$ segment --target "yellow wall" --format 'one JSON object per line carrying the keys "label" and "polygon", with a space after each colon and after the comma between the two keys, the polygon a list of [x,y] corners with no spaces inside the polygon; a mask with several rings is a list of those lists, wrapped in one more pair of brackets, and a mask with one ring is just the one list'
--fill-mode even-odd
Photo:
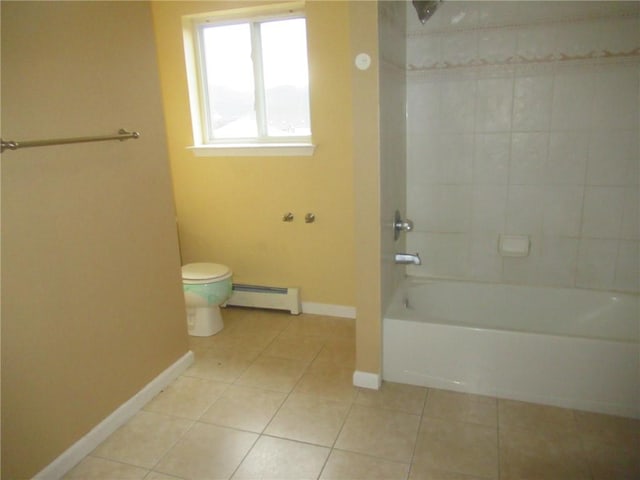
{"label": "yellow wall", "polygon": [[[183,262],[206,261],[224,263],[234,271],[234,282],[279,286],[301,286],[302,301],[355,306],[355,270],[351,72],[348,2],[309,1],[306,7],[311,90],[311,115],[314,143],[318,146],[313,157],[223,157],[197,158],[187,149],[193,142],[186,81],[181,16],[248,5],[248,2],[158,2],[152,4],[167,128]],[[303,218],[308,211],[316,215],[316,223],[305,224]],[[294,212],[295,222],[282,223],[283,213]]]}
{"label": "yellow wall", "polygon": [[354,192],[356,215],[355,231],[356,253],[356,303],[357,307],[356,330],[356,369],[361,372],[377,374],[381,373],[382,352],[381,273],[381,240],[382,230],[380,214],[380,186],[379,99],[377,2],[350,2],[351,53],[353,58],[360,53],[367,53],[372,59],[371,67],[364,71],[353,69],[353,104],[354,118],[353,123],[354,161]]}
{"label": "yellow wall", "polygon": [[140,140],[35,148],[2,153],[2,479],[31,478],[188,351],[188,347],[175,222],[149,3],[135,2],[1,2],[2,93],[2,136],[6,139],[25,140],[115,133],[121,126],[142,131]]}

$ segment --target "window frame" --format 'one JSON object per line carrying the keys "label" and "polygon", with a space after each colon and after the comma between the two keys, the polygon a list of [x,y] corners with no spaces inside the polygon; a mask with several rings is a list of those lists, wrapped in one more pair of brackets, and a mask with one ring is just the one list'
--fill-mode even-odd
{"label": "window frame", "polygon": [[[270,137],[266,135],[266,115],[264,85],[262,66],[262,53],[259,35],[254,34],[255,25],[264,22],[300,18],[305,18],[304,3],[300,1],[271,5],[219,11],[183,17],[183,30],[189,99],[194,144],[188,148],[197,156],[312,156],[316,146],[312,143],[312,136]],[[218,25],[246,24],[250,24],[252,41],[252,53],[254,68],[254,79],[262,85],[255,87],[256,97],[256,112],[258,127],[258,137],[226,139],[215,139],[209,138],[210,113],[205,103],[209,101],[206,86],[206,71],[204,60],[203,36],[202,31],[212,24]],[[254,56],[259,49],[259,60]],[[309,91],[309,103],[312,95]]]}

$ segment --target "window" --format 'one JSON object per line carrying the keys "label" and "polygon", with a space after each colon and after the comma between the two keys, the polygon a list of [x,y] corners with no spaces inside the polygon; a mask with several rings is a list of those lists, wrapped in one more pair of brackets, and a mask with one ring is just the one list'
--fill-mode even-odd
{"label": "window", "polygon": [[309,101],[309,83],[306,35],[306,21],[297,3],[284,8],[279,5],[276,11],[241,9],[189,18],[186,25],[185,38],[195,148],[196,154],[211,155],[224,149],[224,154],[278,154],[307,155],[312,152]]}

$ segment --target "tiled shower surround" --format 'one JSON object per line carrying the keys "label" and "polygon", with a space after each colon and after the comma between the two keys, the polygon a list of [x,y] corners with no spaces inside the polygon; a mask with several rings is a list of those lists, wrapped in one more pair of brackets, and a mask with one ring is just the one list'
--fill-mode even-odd
{"label": "tiled shower surround", "polygon": [[[408,268],[409,275],[519,284],[574,287],[632,292],[639,292],[640,261],[639,188],[640,2],[450,2],[444,1],[426,25],[419,24],[414,9],[407,7],[407,216],[415,221],[415,231],[407,235],[407,250],[420,252],[424,265]],[[529,235],[532,249],[527,257],[501,257],[498,252],[499,234]]]}

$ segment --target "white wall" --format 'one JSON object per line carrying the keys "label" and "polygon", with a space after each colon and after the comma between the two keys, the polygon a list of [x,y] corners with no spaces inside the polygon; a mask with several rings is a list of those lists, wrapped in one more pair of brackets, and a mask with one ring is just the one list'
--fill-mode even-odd
{"label": "white wall", "polygon": [[380,83],[380,123],[381,181],[381,229],[382,267],[381,288],[382,312],[385,312],[396,287],[405,274],[405,266],[397,265],[393,262],[394,253],[406,251],[406,238],[404,234],[395,242],[392,227],[395,209],[398,209],[404,217],[406,213],[406,74],[405,66],[406,58],[406,2],[379,2],[379,25],[380,65],[379,69]]}
{"label": "white wall", "polygon": [[[636,2],[443,2],[434,16],[423,27],[412,9],[408,12],[407,61],[408,134],[407,139],[408,216],[415,221],[416,231],[408,236],[406,249],[422,253],[423,266],[407,268],[411,275],[467,279],[481,281],[576,287],[637,292],[639,288],[639,125],[640,5]],[[504,258],[497,254],[498,235],[502,233],[530,235],[532,248],[528,258]]]}

